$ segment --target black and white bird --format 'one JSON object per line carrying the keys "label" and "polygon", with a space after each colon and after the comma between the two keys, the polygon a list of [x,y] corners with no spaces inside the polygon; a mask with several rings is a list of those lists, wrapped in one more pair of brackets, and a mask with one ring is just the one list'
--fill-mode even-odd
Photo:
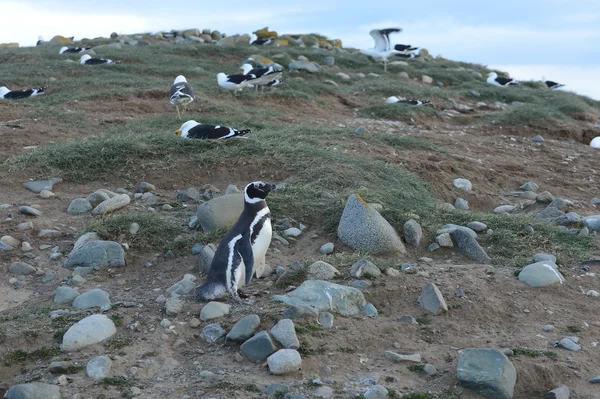
{"label": "black and white bird", "polygon": [[175,80],[173,84],[170,89],[169,98],[170,103],[175,106],[178,114],[179,119],[181,119],[181,115],[179,109],[180,105],[185,112],[185,107],[192,102],[195,98],[195,94],[193,89],[186,79],[183,75],[178,75]]}
{"label": "black and white bird", "polygon": [[251,80],[256,79],[256,76],[249,74],[250,75],[242,74],[237,74],[227,75],[224,73],[217,74],[217,79],[219,86],[227,90],[238,92],[245,88],[249,84]]}
{"label": "black and white bird", "polygon": [[386,103],[404,103],[417,106],[425,105],[430,103],[432,101],[428,100],[408,99],[403,97],[391,96],[386,99]]}
{"label": "black and white bird", "polygon": [[80,59],[80,64],[85,65],[92,65],[109,64],[113,64],[118,63],[121,61],[116,61],[109,59],[97,58],[93,58],[88,54],[84,54]]}
{"label": "black and white bird", "polygon": [[490,84],[497,86],[506,87],[510,85],[518,85],[521,83],[511,78],[499,77],[498,76],[496,72],[492,72],[488,74],[487,83]]}
{"label": "black and white bird", "polygon": [[218,246],[211,264],[206,281],[195,290],[197,296],[200,300],[207,301],[231,295],[236,302],[243,302],[240,298],[238,291],[241,286],[249,284],[253,276],[265,263],[265,257],[271,241],[272,235],[271,214],[265,199],[270,192],[275,189],[275,185],[258,181],[247,184],[244,190],[244,208],[238,220],[228,232]]}
{"label": "black and white bird", "polygon": [[420,56],[418,53],[395,53],[394,56],[403,58],[412,59],[416,58]]}
{"label": "black and white bird", "polygon": [[44,94],[47,88],[46,86],[38,88],[33,89],[19,90],[9,90],[7,87],[3,86],[0,89],[0,99],[20,99],[27,98],[39,95]]}
{"label": "black and white bird", "polygon": [[283,84],[283,80],[281,79],[275,79],[267,84],[268,88],[269,87],[277,86]]}
{"label": "black and white bird", "polygon": [[410,45],[396,44],[394,47],[394,49],[398,51],[409,52],[415,51],[419,49],[418,47],[414,47]]}
{"label": "black and white bird", "polygon": [[275,66],[271,66],[263,68],[255,68],[250,64],[245,63],[240,67],[245,75],[254,75],[255,79],[251,80],[248,84],[248,87],[253,86],[258,90],[258,86],[268,86],[272,82],[276,80],[280,80],[282,77],[283,71],[279,70]]}
{"label": "black and white bird", "polygon": [[45,42],[42,36],[38,36],[38,41],[36,42],[36,46],[40,46],[41,45]]}
{"label": "black and white bird", "polygon": [[557,82],[546,80],[546,78],[542,76],[542,80],[546,85],[549,89],[557,89],[565,86],[566,85]]}
{"label": "black and white bird", "polygon": [[[375,47],[370,49],[363,49],[359,52],[372,57],[377,60],[382,60],[384,63],[384,71],[387,71],[387,61],[390,56],[401,54],[408,54],[403,51],[399,51],[391,48],[389,36],[392,33],[398,33],[403,30],[400,28],[389,28],[385,29],[374,29],[370,31],[370,34],[373,38],[375,42]],[[408,58],[415,58],[413,57],[405,57]]]}
{"label": "black and white bird", "polygon": [[59,54],[68,53],[80,53],[91,49],[91,47],[72,47],[72,48],[65,46],[64,46],[59,50]]}
{"label": "black and white bird", "polygon": [[189,120],[181,125],[180,129],[175,130],[175,134],[183,138],[192,139],[229,139],[235,137],[240,137],[251,133],[251,129],[239,130],[224,126],[218,125],[211,125],[201,124],[193,120]]}

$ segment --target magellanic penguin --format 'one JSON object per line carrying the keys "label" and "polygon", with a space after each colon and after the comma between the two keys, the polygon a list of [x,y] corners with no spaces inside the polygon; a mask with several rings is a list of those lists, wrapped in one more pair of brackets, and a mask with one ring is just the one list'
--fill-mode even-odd
{"label": "magellanic penguin", "polygon": [[188,83],[186,79],[183,75],[180,75],[175,78],[173,85],[171,87],[169,95],[169,100],[172,105],[175,105],[178,115],[179,119],[181,119],[181,115],[179,110],[179,106],[182,106],[185,112],[185,107],[195,99],[195,94],[192,86]]}
{"label": "magellanic penguin", "polygon": [[244,302],[239,298],[238,289],[242,286],[249,283],[255,271],[265,263],[265,258],[272,236],[271,215],[265,199],[270,191],[275,190],[275,185],[258,181],[247,184],[244,190],[244,209],[238,220],[228,232],[218,246],[209,270],[206,282],[196,288],[196,295],[201,300],[206,301],[224,297],[229,293],[236,302]]}

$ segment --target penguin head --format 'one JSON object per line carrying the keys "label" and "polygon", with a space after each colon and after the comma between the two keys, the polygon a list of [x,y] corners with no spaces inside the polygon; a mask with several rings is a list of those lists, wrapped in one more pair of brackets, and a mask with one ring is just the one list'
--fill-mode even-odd
{"label": "penguin head", "polygon": [[250,182],[244,189],[245,198],[245,202],[253,204],[265,200],[265,199],[270,191],[274,190],[276,186],[273,184],[266,183],[261,181]]}

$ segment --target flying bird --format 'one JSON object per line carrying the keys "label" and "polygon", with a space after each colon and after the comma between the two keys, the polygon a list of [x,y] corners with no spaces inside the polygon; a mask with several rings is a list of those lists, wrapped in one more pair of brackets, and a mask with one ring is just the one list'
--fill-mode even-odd
{"label": "flying bird", "polygon": [[415,51],[419,49],[418,47],[413,47],[410,45],[396,44],[394,47],[395,50],[400,51],[406,52],[407,51]]}
{"label": "flying bird", "polygon": [[80,59],[80,64],[85,65],[94,65],[107,64],[111,64],[120,63],[120,61],[116,60],[116,61],[109,59],[96,58],[92,58],[89,54],[84,54]]}
{"label": "flying bird", "polygon": [[195,94],[193,89],[186,79],[183,75],[178,75],[175,80],[173,84],[170,89],[169,98],[170,103],[175,106],[178,114],[179,119],[181,119],[181,115],[179,110],[179,106],[182,106],[184,111],[186,106],[192,102],[195,98]]}
{"label": "flying bird", "polygon": [[492,72],[488,74],[487,83],[493,85],[497,86],[506,87],[510,85],[518,85],[521,83],[511,78],[499,77],[498,76],[496,72]]}
{"label": "flying bird", "polygon": [[66,46],[64,46],[59,50],[59,54],[68,53],[80,53],[91,49],[91,47],[76,47],[70,48]]}
{"label": "flying bird", "polygon": [[3,86],[0,89],[0,99],[20,99],[27,98],[39,95],[44,94],[47,88],[46,86],[38,88],[22,90],[9,90],[7,87]]}
{"label": "flying bird", "polygon": [[217,74],[217,79],[219,86],[227,90],[236,92],[240,91],[244,88],[249,84],[251,80],[256,79],[255,75],[237,74],[227,75],[224,73]]}
{"label": "flying bird", "polygon": [[399,51],[395,49],[392,50],[389,35],[392,33],[398,33],[403,30],[400,28],[388,28],[384,29],[374,29],[370,31],[370,34],[373,38],[375,42],[375,47],[370,49],[365,49],[358,51],[372,57],[377,60],[383,60],[384,64],[384,71],[387,71],[387,61],[390,56],[401,54],[406,58],[414,58],[415,56],[410,56],[404,51]]}
{"label": "flying bird", "polygon": [[244,75],[252,75],[256,77],[248,83],[248,87],[253,86],[258,90],[258,86],[264,87],[270,85],[270,83],[276,80],[281,81],[283,71],[276,69],[273,65],[268,67],[262,68],[255,68],[251,65],[246,63],[239,68],[244,72]]}
{"label": "flying bird", "polygon": [[193,120],[189,120],[181,125],[180,129],[176,130],[174,133],[182,138],[191,139],[229,139],[235,137],[240,137],[250,133],[251,133],[251,129],[239,130],[224,126],[216,125],[209,125],[201,124]]}
{"label": "flying bird", "polygon": [[546,84],[547,87],[554,90],[565,86],[566,85],[557,82],[545,80],[547,79],[544,77],[542,77],[542,81]]}

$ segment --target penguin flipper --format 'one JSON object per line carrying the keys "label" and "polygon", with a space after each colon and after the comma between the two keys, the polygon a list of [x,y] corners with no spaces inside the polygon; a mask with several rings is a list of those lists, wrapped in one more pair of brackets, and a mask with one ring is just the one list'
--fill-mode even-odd
{"label": "penguin flipper", "polygon": [[241,256],[245,266],[245,284],[249,284],[251,280],[253,272],[254,266],[254,258],[251,244],[250,239],[250,234],[242,238],[238,251]]}

